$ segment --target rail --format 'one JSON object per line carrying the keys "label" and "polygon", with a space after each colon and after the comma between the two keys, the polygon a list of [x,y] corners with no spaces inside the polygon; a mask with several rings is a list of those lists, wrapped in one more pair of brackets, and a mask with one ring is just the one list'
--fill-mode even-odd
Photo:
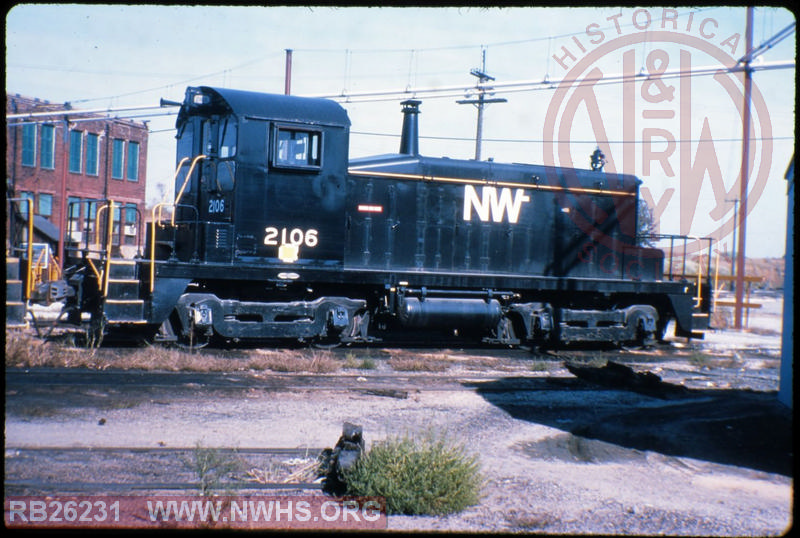
{"label": "rail", "polygon": [[[153,293],[155,280],[155,256],[156,234],[156,225],[166,229],[166,225],[162,224],[162,209],[165,207],[172,207],[172,213],[169,226],[172,228],[173,236],[171,257],[175,255],[175,251],[174,247],[177,231],[175,218],[178,208],[182,208],[189,209],[194,212],[194,223],[195,227],[194,240],[194,251],[192,255],[193,260],[197,259],[198,255],[198,243],[199,213],[196,207],[186,204],[177,204],[166,202],[160,202],[153,207],[152,212],[152,218],[150,230],[151,234],[150,241],[150,254],[149,258],[150,274],[150,292]],[[178,220],[178,224],[184,223],[189,221]]]}
{"label": "rail", "polygon": [[[713,238],[670,234],[647,234],[636,237],[638,241],[644,240],[657,242],[669,240],[669,265],[667,277],[670,280],[694,280],[696,289],[694,300],[696,308],[700,308],[704,311],[711,312],[712,308],[713,294],[708,292],[712,287],[712,274],[711,263],[713,243]],[[707,242],[707,246],[701,246],[699,253],[700,259],[695,273],[687,273],[688,245],[689,241],[696,241],[701,244]],[[682,242],[682,252],[679,259],[681,260],[680,273],[676,270],[673,261],[676,257],[675,248],[675,241]],[[703,300],[704,287],[703,282],[704,274],[704,257],[705,259],[705,271],[707,303]],[[702,254],[707,250],[708,254]]]}
{"label": "rail", "polygon": [[[190,168],[173,203],[174,206],[178,206],[196,165],[199,161],[208,157],[204,154],[196,156],[192,161]],[[175,174],[176,179],[180,170],[188,159],[187,156],[180,161]],[[175,223],[174,219],[175,217],[175,212],[173,212],[171,224],[173,227]]]}
{"label": "rail", "polygon": [[[152,210],[149,265],[150,265],[150,292],[153,293],[155,280],[155,256],[156,234],[156,226],[166,227],[162,223],[163,208],[168,207],[172,208],[170,220],[170,226],[173,230],[173,236],[176,232],[176,215],[179,207],[186,208],[191,208],[195,214],[195,252],[193,258],[197,256],[197,230],[199,223],[199,214],[196,207],[179,203],[184,193],[195,167],[199,161],[206,158],[206,155],[202,154],[196,156],[192,161],[188,172],[173,202],[160,202],[155,205]],[[173,184],[175,183],[181,170],[189,160],[189,157],[184,157],[179,162],[173,176]],[[174,255],[174,236],[173,241],[172,255]]]}

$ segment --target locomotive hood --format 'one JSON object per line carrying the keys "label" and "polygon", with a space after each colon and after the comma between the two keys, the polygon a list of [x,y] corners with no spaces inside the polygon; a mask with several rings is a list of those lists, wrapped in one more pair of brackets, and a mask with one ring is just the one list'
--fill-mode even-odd
{"label": "locomotive hood", "polygon": [[478,161],[471,159],[453,159],[446,157],[428,157],[419,154],[418,118],[420,101],[411,99],[401,102],[403,118],[400,147],[398,153],[349,159],[350,172],[363,174],[374,173],[384,175],[394,175],[425,180],[499,181],[555,187],[591,189],[600,191],[637,193],[641,180],[632,175],[611,173],[600,170],[592,170],[517,163],[501,163],[490,160]]}
{"label": "locomotive hood", "polygon": [[330,125],[349,127],[350,121],[344,108],[334,101],[325,99],[276,94],[268,94],[223,88],[203,87],[188,87],[176,123],[177,127],[182,124],[190,112],[214,114],[233,114],[237,116],[247,116],[280,121],[300,122],[308,124]]}
{"label": "locomotive hood", "polygon": [[377,156],[351,159],[349,163],[350,172],[372,173],[395,175],[410,178],[414,177],[423,180],[451,179],[493,182],[497,181],[548,186],[590,188],[611,193],[616,192],[637,193],[641,180],[632,175],[571,168],[555,167],[541,165],[455,159],[403,154],[387,154]]}

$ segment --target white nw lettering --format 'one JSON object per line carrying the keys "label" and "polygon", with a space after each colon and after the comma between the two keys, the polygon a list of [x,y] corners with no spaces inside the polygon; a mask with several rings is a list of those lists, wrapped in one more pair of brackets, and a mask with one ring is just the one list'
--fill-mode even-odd
{"label": "white nw lettering", "polygon": [[490,218],[494,222],[502,222],[507,212],[509,223],[517,224],[523,202],[530,202],[530,197],[524,193],[524,189],[515,189],[512,198],[512,188],[502,188],[498,197],[497,187],[483,186],[480,197],[473,185],[465,185],[463,219],[467,221],[472,219],[473,208],[482,222],[488,222]]}

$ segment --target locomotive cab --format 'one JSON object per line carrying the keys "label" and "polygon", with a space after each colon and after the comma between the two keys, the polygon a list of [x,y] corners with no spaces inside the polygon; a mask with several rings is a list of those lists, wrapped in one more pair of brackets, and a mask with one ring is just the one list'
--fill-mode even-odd
{"label": "locomotive cab", "polygon": [[305,265],[342,265],[342,235],[333,231],[340,226],[344,199],[349,123],[346,113],[338,104],[329,101],[202,87],[190,87],[177,119],[177,171],[175,179],[175,222],[178,226],[177,238],[160,258],[176,257],[182,261],[195,260],[208,263],[299,263]]}

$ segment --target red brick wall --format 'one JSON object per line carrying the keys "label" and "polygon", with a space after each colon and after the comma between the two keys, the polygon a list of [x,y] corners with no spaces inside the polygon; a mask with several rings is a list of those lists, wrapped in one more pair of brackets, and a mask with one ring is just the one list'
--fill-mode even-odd
{"label": "red brick wall", "polygon": [[[7,158],[7,178],[8,194],[18,198],[24,192],[33,192],[37,196],[33,213],[38,214],[39,193],[53,194],[52,215],[46,218],[60,228],[63,202],[61,185],[65,185],[66,196],[84,199],[112,199],[118,204],[135,203],[143,217],[145,209],[146,168],[148,135],[147,124],[98,116],[90,121],[83,121],[88,116],[75,114],[68,130],[82,131],[81,173],[68,172],[70,137],[64,135],[65,125],[64,116],[22,118],[7,120]],[[7,115],[49,111],[64,111],[64,105],[55,105],[36,99],[7,94]],[[36,162],[34,167],[22,166],[22,125],[25,120],[38,122],[37,131]],[[40,160],[41,136],[41,124],[47,122],[55,127],[54,168],[50,169],[42,168]],[[100,135],[98,146],[98,168],[96,176],[86,174],[86,132]],[[112,179],[112,159],[111,144],[114,139],[125,140],[125,161],[123,171],[124,179]],[[139,142],[138,171],[138,181],[127,180],[128,142]]]}

